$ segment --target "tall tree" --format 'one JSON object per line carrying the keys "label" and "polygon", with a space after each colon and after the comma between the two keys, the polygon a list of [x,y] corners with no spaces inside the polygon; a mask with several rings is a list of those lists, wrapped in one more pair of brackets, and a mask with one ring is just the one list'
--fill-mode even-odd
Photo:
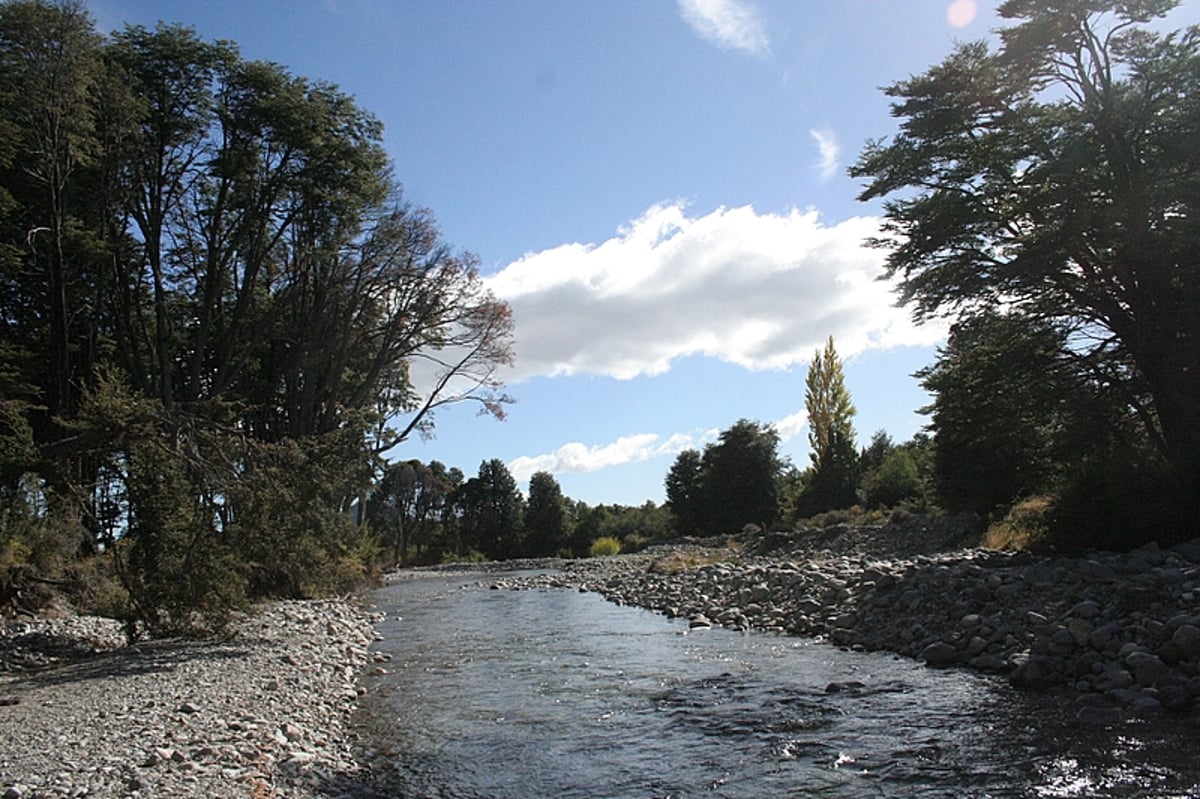
{"label": "tall tree", "polygon": [[97,334],[86,311],[99,312],[96,291],[98,259],[86,235],[91,203],[84,174],[97,162],[100,144],[96,134],[96,101],[103,78],[99,39],[82,3],[9,2],[0,5],[0,198],[0,331],[15,352],[29,357],[20,362],[37,386],[44,411],[34,421],[42,442],[62,435],[53,418],[69,418],[77,409],[95,359]]}
{"label": "tall tree", "polygon": [[540,470],[530,477],[529,494],[524,523],[525,531],[525,552],[532,556],[543,556],[553,554],[566,543],[567,536],[565,500],[560,485],[551,473]]}
{"label": "tall tree", "polygon": [[797,503],[797,512],[806,515],[855,504],[858,479],[858,467],[853,418],[856,412],[845,384],[842,364],[831,335],[823,349],[815,352],[806,377],[805,404],[808,419],[812,466],[806,476],[802,497]]}
{"label": "tall tree", "polygon": [[665,479],[665,490],[667,503],[673,518],[676,532],[681,535],[692,535],[703,527],[703,507],[699,485],[702,466],[702,455],[697,449],[686,449],[677,456]]}
{"label": "tall tree", "polygon": [[1200,185],[1193,144],[1200,135],[1200,29],[1158,33],[1147,25],[1176,5],[1169,0],[1070,0],[1051,4],[1030,0],[1008,0],[997,9],[1009,21],[994,52],[985,41],[963,44],[936,68],[887,88],[901,130],[892,140],[869,143],[850,174],[870,180],[860,199],[885,198],[887,272],[899,280],[901,296],[921,319],[944,313],[969,315],[1000,302],[1061,327],[1069,335],[1072,349],[1098,389],[1119,392],[1173,471],[1172,496],[1194,514],[1200,501],[1200,263],[1194,255],[1200,220],[1195,207]]}
{"label": "tall tree", "polygon": [[457,502],[461,510],[464,541],[475,546],[490,559],[505,559],[519,554],[523,522],[522,516],[524,500],[511,473],[501,459],[482,461],[477,475],[463,484],[457,493]]}
{"label": "tall tree", "polygon": [[783,464],[778,454],[779,436],[772,426],[742,419],[720,434],[717,442],[707,446],[703,455],[698,483],[703,511],[702,530],[710,534],[726,534],[740,531],[746,524],[769,525],[777,520],[780,507],[779,481],[783,470]]}
{"label": "tall tree", "polygon": [[808,435],[814,466],[829,459],[835,448],[835,439],[839,436],[850,442],[854,442],[853,417],[856,412],[845,384],[842,362],[836,351],[834,339],[830,336],[823,350],[815,351],[806,376],[805,405],[809,428]]}

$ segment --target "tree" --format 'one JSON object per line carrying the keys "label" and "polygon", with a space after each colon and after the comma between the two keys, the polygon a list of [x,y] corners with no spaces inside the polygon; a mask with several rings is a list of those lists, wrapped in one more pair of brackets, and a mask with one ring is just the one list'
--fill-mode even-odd
{"label": "tree", "polygon": [[1118,394],[1173,475],[1165,489],[1192,519],[1200,501],[1200,262],[1194,257],[1200,222],[1195,206],[1200,187],[1193,143],[1200,134],[1200,29],[1156,33],[1146,25],[1176,4],[1167,0],[1127,3],[1114,0],[1072,0],[1051,4],[1025,0],[1010,0],[999,7],[1000,16],[1011,21],[994,53],[985,42],[962,44],[936,68],[887,88],[901,129],[891,141],[869,143],[850,173],[870,180],[859,199],[885,198],[887,274],[899,280],[900,295],[919,319],[941,314],[971,315],[1000,303],[1063,329],[1079,366],[1097,390]]}
{"label": "tree", "polygon": [[740,531],[747,523],[767,527],[779,517],[779,483],[784,466],[778,454],[779,436],[772,426],[742,419],[720,434],[717,442],[706,446],[697,483],[697,492],[703,514],[700,529],[710,535],[727,534]]}
{"label": "tree", "polygon": [[426,464],[416,459],[389,464],[384,470],[382,478],[375,485],[367,501],[366,520],[392,550],[395,562],[403,564],[408,561],[410,548],[417,544],[428,543],[432,536],[432,529],[444,507],[450,488],[449,477],[444,466],[436,461]]}
{"label": "tree", "polygon": [[465,543],[476,547],[490,559],[497,560],[518,556],[521,543],[523,506],[524,501],[510,472],[500,459],[492,459],[481,462],[477,476],[464,483],[457,492],[456,500],[461,512],[462,535]]}
{"label": "tree", "polygon": [[0,260],[5,266],[3,318],[8,329],[18,320],[22,329],[12,331],[36,353],[47,416],[71,415],[78,407],[94,348],[86,346],[91,333],[78,310],[96,303],[89,290],[94,285],[95,253],[88,253],[79,231],[84,224],[89,202],[80,177],[97,159],[99,146],[95,129],[97,88],[102,79],[99,39],[82,3],[11,2],[0,5],[0,133],[6,141],[0,145],[0,173],[4,176],[0,195],[0,215],[8,217]]}
{"label": "tree", "polygon": [[[385,153],[380,122],[334,86],[294,76],[277,64],[245,61],[232,43],[208,43],[183,26],[129,27],[104,40],[78,1],[16,0],[0,4],[0,384],[0,515],[27,519],[33,498],[45,508],[38,523],[83,543],[121,540],[124,575],[147,622],[186,614],[186,604],[257,593],[317,593],[373,556],[372,544],[347,520],[350,503],[367,489],[379,455],[414,433],[431,434],[437,408],[467,401],[500,418],[507,402],[495,370],[512,361],[510,308],[491,294],[478,273],[478,259],[445,243],[430,212],[404,202]],[[242,588],[205,592],[231,573],[243,579]],[[407,529],[394,546],[430,531],[431,522]],[[236,573],[222,566],[225,555],[245,561]],[[205,569],[195,553],[220,553]]]}
{"label": "tree", "polygon": [[529,495],[524,523],[526,536],[525,549],[528,555],[537,557],[555,554],[566,542],[567,536],[565,500],[558,482],[550,472],[540,471],[530,476]]}
{"label": "tree", "polygon": [[797,512],[806,516],[836,508],[849,507],[855,503],[858,483],[858,466],[852,421],[855,409],[844,383],[843,369],[831,335],[824,349],[815,352],[806,377],[805,404],[808,419],[812,466],[805,479],[802,495],[797,501]]}
{"label": "tree", "polygon": [[862,488],[863,499],[868,506],[888,508],[897,506],[903,501],[919,497],[922,486],[918,466],[914,457],[906,447],[895,447],[888,451],[883,457],[878,467],[864,476]]}
{"label": "tree", "polygon": [[672,515],[676,532],[681,535],[691,535],[702,529],[704,525],[703,507],[699,486],[702,463],[701,453],[695,449],[686,449],[678,454],[665,480],[665,489],[667,505]]}
{"label": "tree", "polygon": [[845,384],[841,359],[837,356],[832,335],[823,349],[815,352],[806,376],[805,404],[809,427],[809,439],[812,460],[815,466],[830,459],[836,447],[835,441],[838,436],[852,443],[855,437],[852,422],[853,417],[856,412]]}
{"label": "tree", "polygon": [[934,365],[916,373],[923,387],[935,397],[929,408],[934,445],[934,469],[938,498],[943,508],[951,512],[968,511],[986,514],[1005,507],[1022,497],[1049,490],[1059,466],[1067,457],[1064,451],[1071,418],[1080,413],[1081,387],[1076,385],[1063,334],[1044,323],[1018,314],[985,311],[955,324]]}

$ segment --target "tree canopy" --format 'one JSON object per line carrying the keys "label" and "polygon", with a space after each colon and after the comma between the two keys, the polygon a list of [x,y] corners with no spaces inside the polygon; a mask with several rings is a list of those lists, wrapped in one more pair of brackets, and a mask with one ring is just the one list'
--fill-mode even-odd
{"label": "tree canopy", "polygon": [[766,526],[777,520],[780,508],[780,480],[784,465],[778,453],[779,435],[772,426],[743,419],[720,433],[717,441],[706,446],[703,454],[691,449],[681,452],[674,462],[665,482],[669,507],[677,533],[715,535],[736,533],[749,524]]}
{"label": "tree canopy", "polygon": [[1004,305],[1061,329],[1079,370],[1097,391],[1118,395],[1171,470],[1174,497],[1194,509],[1200,495],[1200,265],[1195,244],[1200,233],[1195,206],[1200,190],[1194,143],[1200,136],[1200,32],[1195,28],[1163,33],[1149,25],[1175,5],[1168,1],[1067,0],[1060,3],[1008,0],[997,11],[1012,24],[1002,30],[995,50],[985,42],[963,43],[937,67],[887,88],[901,129],[891,140],[869,143],[850,174],[868,180],[860,199],[885,198],[887,268],[919,318],[949,313],[970,316],[983,308]]}
{"label": "tree canopy", "polygon": [[[209,43],[182,26],[132,27],[101,38],[81,3],[14,0],[0,4],[0,376],[5,392],[0,411],[0,500],[92,547],[105,546],[140,570],[163,570],[163,591],[188,563],[167,557],[176,547],[223,552],[230,562],[253,560],[233,581],[253,573],[261,588],[289,593],[312,591],[309,568],[325,574],[357,544],[338,521],[370,482],[377,456],[415,432],[430,433],[436,409],[449,402],[477,402],[485,412],[502,417],[506,401],[495,371],[512,360],[510,310],[483,286],[475,256],[444,243],[431,212],[405,202],[383,148],[381,123],[337,87],[293,75],[277,64],[245,60],[231,42]],[[278,546],[282,533],[308,542],[299,548]]]}

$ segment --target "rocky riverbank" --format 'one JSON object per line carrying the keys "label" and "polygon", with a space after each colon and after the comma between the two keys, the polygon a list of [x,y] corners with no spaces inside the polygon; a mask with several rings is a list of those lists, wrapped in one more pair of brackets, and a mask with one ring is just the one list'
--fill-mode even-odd
{"label": "rocky riverbank", "polygon": [[1174,712],[1196,721],[1200,707],[1200,539],[1165,550],[1150,546],[1127,554],[1096,553],[1078,557],[1050,557],[967,548],[953,551],[899,554],[886,528],[838,530],[808,531],[754,538],[731,550],[676,545],[635,555],[567,563],[560,574],[503,581],[497,587],[564,586],[601,593],[611,600],[689,619],[692,629],[716,625],[814,637],[848,648],[889,651],[939,667],[961,667],[1003,675],[1020,688],[1063,692],[1075,698],[1079,720],[1107,724],[1133,716]]}
{"label": "rocky riverbank", "polygon": [[375,617],[359,606],[343,601],[279,602],[236,621],[230,637],[216,641],[159,640],[126,645],[119,625],[111,620],[84,617],[8,623],[0,636],[0,796],[9,799],[36,797],[291,797],[372,796],[369,776],[355,761],[350,716],[357,699],[357,679],[369,662]]}

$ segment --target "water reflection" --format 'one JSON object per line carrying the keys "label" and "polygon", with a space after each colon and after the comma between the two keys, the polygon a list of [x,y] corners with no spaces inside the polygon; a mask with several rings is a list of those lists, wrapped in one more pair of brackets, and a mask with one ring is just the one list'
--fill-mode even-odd
{"label": "water reflection", "polygon": [[368,678],[361,723],[390,754],[390,778],[402,794],[435,797],[790,797],[794,796],[1065,797],[1195,796],[1200,793],[1200,732],[1194,722],[1144,725],[1120,733],[1074,725],[1070,707],[1049,698],[1015,693],[1004,683],[954,671],[933,671],[891,656],[846,652],[800,639],[712,630],[689,632],[685,624],[573,591],[490,591],[475,578],[430,577],[403,581],[379,592],[375,599],[389,615],[379,649],[392,655],[392,674]]}

